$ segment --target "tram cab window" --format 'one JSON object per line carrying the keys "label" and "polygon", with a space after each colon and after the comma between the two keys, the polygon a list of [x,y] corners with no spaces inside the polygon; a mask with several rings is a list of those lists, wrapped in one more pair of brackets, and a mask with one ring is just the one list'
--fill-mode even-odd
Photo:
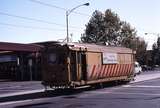
{"label": "tram cab window", "polygon": [[48,62],[52,64],[55,64],[57,60],[57,54],[53,53],[50,53],[48,56]]}
{"label": "tram cab window", "polygon": [[56,53],[49,53],[48,56],[48,62],[51,64],[64,64],[64,56],[63,58],[62,54]]}

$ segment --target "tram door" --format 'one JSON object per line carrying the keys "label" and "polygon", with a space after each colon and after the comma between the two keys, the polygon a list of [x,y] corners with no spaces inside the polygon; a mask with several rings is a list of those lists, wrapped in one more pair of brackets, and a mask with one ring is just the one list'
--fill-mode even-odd
{"label": "tram door", "polygon": [[71,52],[71,62],[70,60],[71,64],[71,77],[72,81],[75,81],[86,80],[87,75],[86,70],[86,57],[85,52],[79,52],[73,51],[75,52]]}
{"label": "tram door", "polygon": [[71,79],[72,81],[76,81],[77,79],[77,61],[76,57],[77,59],[76,55],[76,51],[72,51],[70,55],[70,62],[71,66],[70,67],[71,75]]}
{"label": "tram door", "polygon": [[86,64],[86,56],[85,52],[83,52],[80,54],[81,58],[81,80],[86,80],[87,78],[87,70],[86,67],[87,69]]}

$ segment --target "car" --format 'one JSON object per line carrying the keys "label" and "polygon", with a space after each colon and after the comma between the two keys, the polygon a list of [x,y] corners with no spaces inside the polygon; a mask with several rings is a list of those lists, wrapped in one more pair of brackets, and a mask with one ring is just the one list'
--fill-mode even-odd
{"label": "car", "polygon": [[152,70],[158,68],[156,65],[153,69],[153,66],[141,65],[142,69],[142,71],[147,71]]}
{"label": "car", "polygon": [[138,62],[135,62],[134,74],[137,75],[141,73],[142,72],[142,68]]}

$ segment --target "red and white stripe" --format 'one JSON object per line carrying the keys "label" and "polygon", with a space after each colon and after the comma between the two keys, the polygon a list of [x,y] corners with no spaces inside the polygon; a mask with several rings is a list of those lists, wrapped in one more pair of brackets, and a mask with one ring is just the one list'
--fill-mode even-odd
{"label": "red and white stripe", "polygon": [[124,76],[129,75],[132,73],[133,69],[133,68],[132,64],[108,64],[106,65],[92,65],[88,66],[88,75],[87,75],[89,80],[94,79],[104,78],[109,77]]}

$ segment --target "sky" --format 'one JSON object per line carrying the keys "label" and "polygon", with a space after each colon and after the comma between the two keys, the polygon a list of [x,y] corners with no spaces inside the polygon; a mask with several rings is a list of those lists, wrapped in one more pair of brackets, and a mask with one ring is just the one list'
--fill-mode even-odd
{"label": "sky", "polygon": [[[148,44],[147,49],[151,49],[153,43],[156,42],[158,35],[160,32],[160,5],[159,7],[160,1],[158,0],[0,0],[0,41],[6,42],[29,43],[39,42],[46,41],[51,41],[64,40],[66,37],[66,11],[72,9],[77,6],[88,2],[91,4],[88,6],[82,6],[74,10],[69,16],[69,36],[72,36],[72,41],[76,41],[80,40],[81,33],[84,33],[85,27],[92,15],[92,14],[96,9],[104,13],[106,9],[110,9],[119,15],[120,19],[127,22],[131,24],[132,27],[136,29],[137,35],[145,40]],[[148,32],[148,35],[143,34]]]}

